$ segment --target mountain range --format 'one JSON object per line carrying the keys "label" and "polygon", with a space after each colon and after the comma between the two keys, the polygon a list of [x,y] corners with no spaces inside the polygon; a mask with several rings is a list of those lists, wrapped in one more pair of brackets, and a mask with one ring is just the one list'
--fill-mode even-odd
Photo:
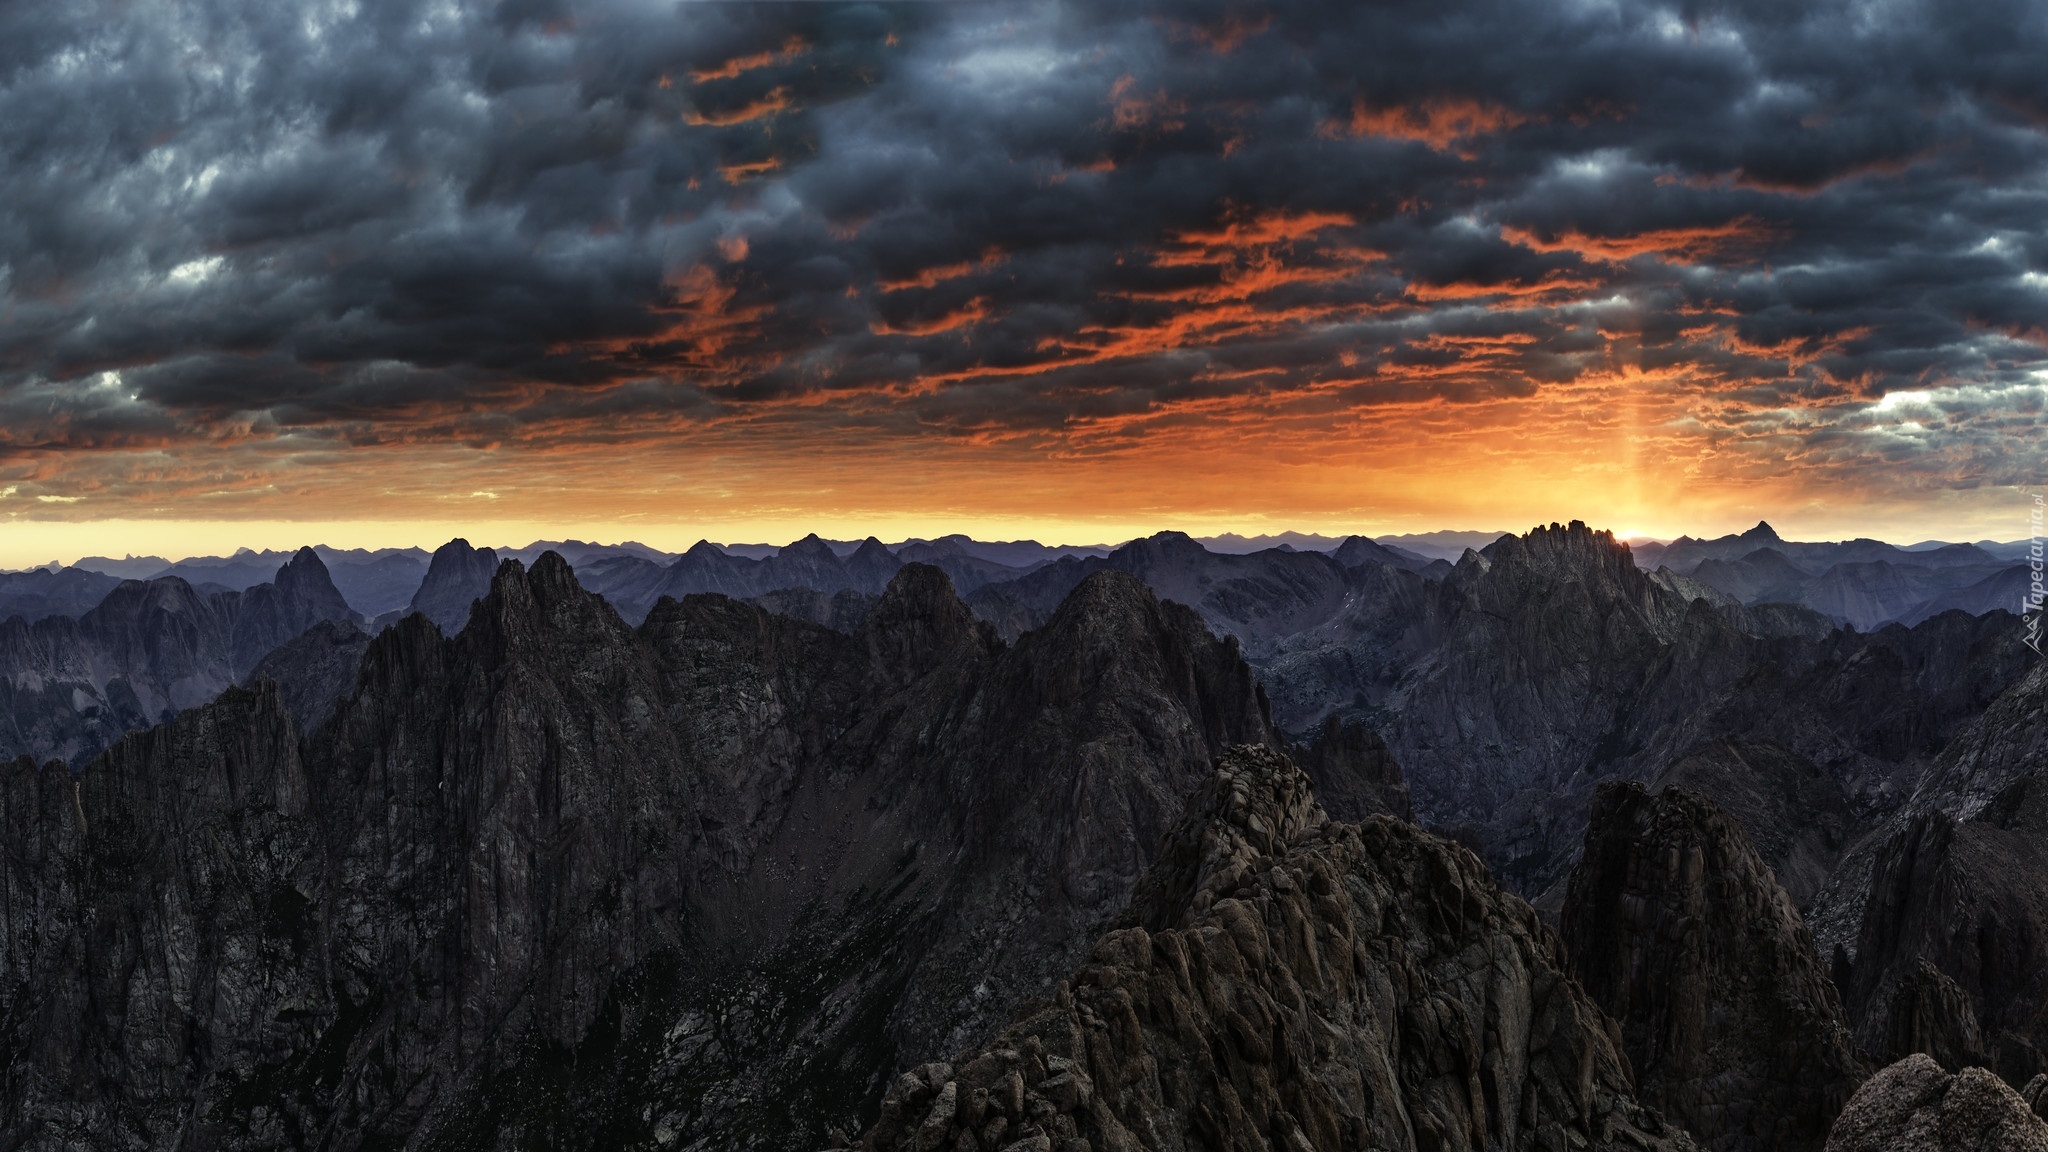
{"label": "mountain range", "polygon": [[[1903,566],[1866,542],[1677,541],[1649,556],[1577,521],[1494,539],[1449,561],[1369,539],[1228,553],[1175,533],[1068,556],[950,538],[898,546],[808,539],[761,556],[704,545],[678,557],[570,543],[526,557],[468,545],[334,561],[305,548],[244,589],[178,575],[119,582],[89,609],[0,625],[10,767],[0,797],[0,1147],[566,1147],[905,1148],[1705,1148],[1723,1151],[1911,1146],[1961,1108],[2002,1140],[2032,1140],[2048,1095],[2047,678],[2011,612],[1947,610],[1863,630],[1805,603],[1736,596],[1709,564]],[[333,570],[418,565],[404,604],[372,614],[344,597]],[[1960,573],[1979,561],[1946,547],[1897,550]]]}

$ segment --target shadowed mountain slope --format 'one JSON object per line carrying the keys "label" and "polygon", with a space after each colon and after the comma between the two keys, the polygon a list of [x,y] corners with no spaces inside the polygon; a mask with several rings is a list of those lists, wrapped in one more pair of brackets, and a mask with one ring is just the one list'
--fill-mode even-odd
{"label": "shadowed mountain slope", "polygon": [[1572,875],[1560,922],[1574,974],[1594,1000],[1619,1022],[1640,1099],[1686,1129],[1703,1147],[1722,1152],[1818,1152],[1840,1110],[1867,1074],[1846,1026],[1840,998],[1796,909],[1738,827],[1701,795],[1672,787],[1653,797],[1636,784],[1608,783],[1599,788],[1581,860]]}
{"label": "shadowed mountain slope", "polygon": [[6,1063],[0,1129],[11,1146],[43,1150],[90,1137],[105,1146],[461,1148],[498,1145],[806,1147],[833,1125],[863,1125],[900,1060],[980,1041],[1026,996],[1047,994],[1121,911],[1170,823],[1224,746],[1276,742],[1249,668],[1195,616],[1114,572],[1086,580],[1044,627],[1004,646],[929,566],[904,566],[853,634],[837,633],[715,595],[660,602],[636,630],[548,554],[529,571],[508,562],[452,638],[415,615],[379,635],[329,721],[300,743],[282,695],[265,680],[126,740],[78,777],[23,762],[9,771],[0,809],[12,852],[0,877]]}

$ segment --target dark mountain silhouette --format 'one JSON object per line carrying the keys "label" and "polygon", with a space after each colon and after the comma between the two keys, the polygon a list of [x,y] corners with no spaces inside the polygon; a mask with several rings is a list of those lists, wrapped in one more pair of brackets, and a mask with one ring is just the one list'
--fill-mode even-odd
{"label": "dark mountain silhouette", "polygon": [[1067,593],[1094,571],[1126,572],[1147,584],[1161,596],[1192,607],[1218,632],[1236,637],[1249,654],[1264,653],[1282,638],[1318,625],[1335,614],[1345,596],[1345,568],[1323,553],[1268,551],[1242,555],[1212,553],[1181,532],[1164,532],[1122,546],[1103,558],[1064,559],[1007,582],[984,586],[967,600],[1006,637],[1036,627],[1052,613]]}
{"label": "dark mountain silhouette", "polygon": [[1899,622],[1911,625],[1948,611],[1959,610],[1971,615],[1981,615],[1999,610],[2020,613],[2032,590],[2033,574],[2029,566],[2022,564],[2006,567],[1962,588],[1948,587],[1900,616]]}
{"label": "dark mountain silhouette", "polygon": [[899,1063],[980,1040],[1028,996],[1048,994],[1120,912],[1175,814],[1226,745],[1277,743],[1249,668],[1195,616],[1117,572],[1086,579],[1045,626],[1006,646],[960,602],[936,568],[904,566],[850,636],[714,595],[662,601],[635,630],[549,554],[530,571],[505,563],[457,636],[410,616],[371,642],[333,715],[301,742],[283,693],[265,678],[122,742],[77,777],[22,761],[6,781],[0,921],[11,928],[0,970],[19,974],[0,1007],[13,1048],[0,1119],[17,1146],[44,1148],[91,1129],[96,1140],[143,1146],[489,1146],[532,1139],[785,1148],[867,1120]]}
{"label": "dark mountain silhouette", "polygon": [[992,578],[1017,575],[1017,571],[970,554],[951,541],[910,546],[911,555],[898,556],[873,537],[860,542],[843,554],[814,533],[761,559],[732,554],[707,542],[700,542],[667,566],[632,557],[612,558],[578,572],[579,581],[611,602],[628,622],[643,620],[658,600],[712,592],[743,600],[797,589],[830,597],[843,592],[877,596],[903,564],[912,560],[929,562],[947,572],[957,586],[976,587]]}
{"label": "dark mountain silhouette", "polygon": [[354,610],[364,618],[373,618],[407,608],[425,577],[429,566],[428,555],[413,549],[374,555],[315,549],[321,553],[336,587]]}
{"label": "dark mountain silhouette", "polygon": [[1994,608],[2015,609],[2018,601],[1991,602],[1988,595],[2004,586],[1987,584],[2012,567],[1997,555],[1970,543],[1908,549],[1865,538],[1837,543],[1799,543],[1783,541],[1765,522],[1747,532],[1706,541],[1683,537],[1666,545],[1645,544],[1636,551],[1639,564],[1663,568],[1718,590],[1747,606],[1781,602],[1806,606],[1838,622],[1868,631],[1891,621],[1916,623],[1952,606],[1980,613]]}
{"label": "dark mountain silhouette", "polygon": [[1760,548],[1735,560],[1705,559],[1687,573],[1690,578],[1727,594],[1744,605],[1770,602],[1799,603],[1815,576],[1794,564],[1781,552],[1771,548]]}

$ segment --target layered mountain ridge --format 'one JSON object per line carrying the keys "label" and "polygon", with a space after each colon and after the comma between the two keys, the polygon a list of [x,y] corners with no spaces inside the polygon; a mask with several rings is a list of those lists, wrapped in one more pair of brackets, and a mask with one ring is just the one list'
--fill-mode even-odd
{"label": "layered mountain ridge", "polygon": [[60,1147],[91,1130],[104,1146],[373,1146],[392,1139],[445,1148],[573,1130],[599,1141],[778,1147],[871,1108],[899,1053],[969,1041],[1074,964],[1119,911],[1183,800],[1225,745],[1277,742],[1249,668],[1193,614],[1112,573],[1087,580],[1048,625],[1006,646],[962,605],[937,569],[906,566],[851,636],[713,595],[661,602],[638,630],[577,584],[564,561],[544,555],[530,571],[507,562],[454,638],[414,615],[374,639],[336,712],[301,743],[284,698],[267,680],[125,740],[78,776],[22,761],[8,779],[5,895],[8,1062],[5,1128],[24,1148]]}
{"label": "layered mountain ridge", "polygon": [[80,765],[128,732],[144,728],[182,710],[201,706],[244,678],[273,650],[323,623],[350,623],[355,617],[312,549],[303,549],[275,572],[272,582],[235,592],[200,593],[179,577],[122,582],[92,609],[75,618],[52,616],[31,623],[19,616],[0,622],[0,756],[62,759]]}

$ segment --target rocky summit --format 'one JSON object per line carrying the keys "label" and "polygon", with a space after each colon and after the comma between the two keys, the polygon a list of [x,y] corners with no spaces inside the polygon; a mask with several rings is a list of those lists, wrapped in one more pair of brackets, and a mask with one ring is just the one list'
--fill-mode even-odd
{"label": "rocky summit", "polygon": [[901,1074],[890,1087],[879,1122],[860,1141],[868,1152],[1229,1149],[1693,1149],[1693,1141],[1634,1100],[1628,1062],[1605,1016],[1565,971],[1561,947],[1526,903],[1499,890],[1469,851],[1386,816],[1341,824],[1323,814],[1303,773],[1270,749],[1231,749],[1187,805],[1122,920],[1048,1000],[987,1043]]}

